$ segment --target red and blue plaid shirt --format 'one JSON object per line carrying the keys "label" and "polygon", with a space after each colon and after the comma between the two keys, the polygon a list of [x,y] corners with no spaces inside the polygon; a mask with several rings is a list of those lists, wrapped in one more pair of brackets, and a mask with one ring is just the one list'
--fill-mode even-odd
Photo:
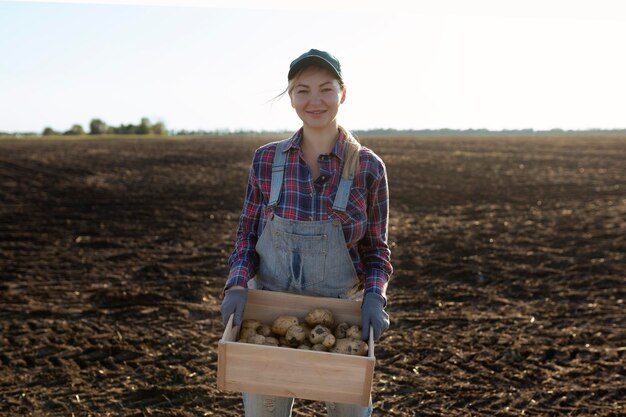
{"label": "red and blue plaid shirt", "polygon": [[[315,181],[311,180],[310,171],[303,157],[300,142],[303,134],[301,128],[288,143],[283,186],[279,203],[275,209],[275,214],[287,220],[314,221],[337,218],[341,221],[347,246],[357,274],[363,284],[365,293],[374,292],[386,297],[387,284],[393,270],[390,261],[390,251],[387,243],[388,227],[388,192],[386,168],[382,160],[372,151],[362,146],[360,153],[360,170],[354,179],[345,213],[335,212],[332,209],[341,174],[346,136],[341,132],[331,153],[317,158],[321,173]],[[255,247],[268,218],[271,214],[267,206],[269,202],[272,166],[276,145],[272,143],[260,147],[255,153],[250,170],[246,194],[238,228],[235,248],[229,259],[230,271],[225,289],[235,285],[247,287],[247,283],[256,273],[259,260]]]}

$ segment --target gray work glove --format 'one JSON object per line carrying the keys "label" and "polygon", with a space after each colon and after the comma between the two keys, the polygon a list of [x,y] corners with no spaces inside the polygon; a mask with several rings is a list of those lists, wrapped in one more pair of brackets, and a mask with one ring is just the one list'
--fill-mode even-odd
{"label": "gray work glove", "polygon": [[247,288],[231,288],[226,290],[224,296],[220,309],[222,316],[224,326],[227,325],[230,315],[234,313],[233,326],[237,326],[241,324],[242,319],[247,298]]}
{"label": "gray work glove", "polygon": [[363,340],[369,340],[369,329],[371,325],[373,329],[374,339],[378,340],[383,332],[388,329],[390,323],[388,314],[384,310],[385,300],[381,295],[374,293],[365,294],[361,309],[362,311],[362,336]]}

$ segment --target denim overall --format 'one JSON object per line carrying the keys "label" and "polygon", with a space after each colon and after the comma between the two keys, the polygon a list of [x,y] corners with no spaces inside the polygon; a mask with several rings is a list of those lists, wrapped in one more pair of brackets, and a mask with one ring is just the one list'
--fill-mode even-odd
{"label": "denim overall", "polygon": [[[354,298],[359,296],[359,281],[347,248],[341,224],[338,219],[332,219],[317,221],[299,221],[283,219],[274,214],[282,186],[286,155],[284,149],[288,141],[278,141],[272,167],[272,175],[268,208],[272,213],[269,217],[256,246],[260,261],[256,277],[249,282],[249,288],[255,288],[276,291],[337,298]],[[261,395],[244,393],[243,398],[246,417],[290,417],[294,398]],[[371,398],[368,407],[350,404],[326,403],[329,417],[370,417],[372,412]],[[342,177],[339,184],[332,211],[345,211],[349,196],[353,178],[346,179]]]}

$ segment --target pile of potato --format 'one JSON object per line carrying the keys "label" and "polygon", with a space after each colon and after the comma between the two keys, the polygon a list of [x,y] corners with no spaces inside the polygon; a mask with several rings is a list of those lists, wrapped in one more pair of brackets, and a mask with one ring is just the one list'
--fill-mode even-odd
{"label": "pile of potato", "polygon": [[361,338],[361,327],[342,322],[335,325],[335,320],[331,311],[323,308],[317,308],[308,312],[302,321],[298,317],[286,315],[279,316],[273,322],[271,326],[252,319],[243,320],[238,341],[255,344],[277,346],[354,355],[367,356],[368,346]]}

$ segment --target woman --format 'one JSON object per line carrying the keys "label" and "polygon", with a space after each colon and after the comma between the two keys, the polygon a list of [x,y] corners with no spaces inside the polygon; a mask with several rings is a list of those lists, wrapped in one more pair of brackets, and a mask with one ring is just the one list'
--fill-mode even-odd
{"label": "woman", "polygon": [[[248,288],[255,288],[328,297],[362,298],[362,338],[367,341],[371,325],[376,340],[389,327],[389,319],[385,309],[387,284],[392,272],[387,242],[388,200],[386,169],[381,159],[370,150],[361,146],[354,136],[338,124],[337,115],[347,95],[339,61],[329,53],[313,49],[294,60],[290,65],[287,90],[292,106],[304,125],[291,138],[262,146],[254,154],[234,250],[230,258],[230,271],[221,308],[224,324],[233,313],[235,326],[241,322]],[[290,416],[294,398],[273,397],[243,393],[246,416]],[[329,416],[344,417],[371,416],[372,409],[371,400],[369,406],[327,403]]]}

